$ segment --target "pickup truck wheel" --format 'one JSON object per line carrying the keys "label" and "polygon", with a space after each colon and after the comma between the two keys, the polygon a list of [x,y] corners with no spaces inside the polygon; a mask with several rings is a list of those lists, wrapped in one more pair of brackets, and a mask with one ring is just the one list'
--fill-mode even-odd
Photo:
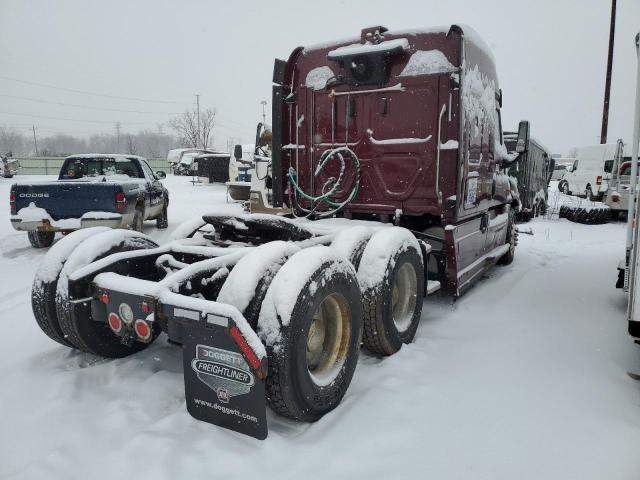
{"label": "pickup truck wheel", "polygon": [[55,232],[43,231],[35,230],[33,231],[28,231],[28,238],[31,245],[35,248],[45,248],[49,247],[53,244],[55,236]]}
{"label": "pickup truck wheel", "polygon": [[58,279],[61,271],[67,259],[78,245],[88,237],[109,230],[107,227],[94,227],[75,231],[59,240],[46,254],[36,273],[32,287],[31,294],[32,310],[37,323],[43,332],[53,340],[67,347],[74,347],[66,338],[60,326],[56,310],[56,295]]}
{"label": "pickup truck wheel", "polygon": [[96,355],[109,358],[121,358],[145,349],[161,333],[158,325],[154,324],[151,341],[147,343],[134,341],[130,344],[122,343],[122,339],[112,332],[107,323],[95,321],[90,314],[86,317],[77,318],[73,315],[68,293],[68,278],[75,271],[99,259],[118,252],[156,248],[157,244],[144,235],[139,233],[126,230],[110,230],[94,236],[79,244],[67,260],[60,274],[56,294],[56,310],[60,325],[66,339],[78,349]]}
{"label": "pickup truck wheel", "polygon": [[[326,247],[311,247],[295,254],[279,271],[267,292],[260,315],[258,332],[266,342],[269,359],[269,371],[266,381],[267,398],[273,409],[279,414],[301,421],[315,421],[338,406],[350,385],[357,364],[362,324],[361,294],[355,271],[351,265]],[[292,301],[283,302],[285,298]]]}
{"label": "pickup truck wheel", "polygon": [[165,201],[165,206],[164,204],[163,208],[161,216],[156,219],[156,227],[159,229],[166,229],[168,226],[168,207]]}
{"label": "pickup truck wheel", "polygon": [[137,207],[135,211],[132,225],[132,229],[138,232],[142,232],[143,231],[144,221],[144,212],[141,208]]}
{"label": "pickup truck wheel", "polygon": [[[404,345],[413,341],[420,321],[425,280],[422,254],[416,239],[408,230],[396,226],[378,232],[372,237],[363,254],[358,272],[358,277],[363,288],[363,302],[364,316],[363,343],[369,351],[383,355],[393,355]],[[381,277],[379,272],[384,272]]]}

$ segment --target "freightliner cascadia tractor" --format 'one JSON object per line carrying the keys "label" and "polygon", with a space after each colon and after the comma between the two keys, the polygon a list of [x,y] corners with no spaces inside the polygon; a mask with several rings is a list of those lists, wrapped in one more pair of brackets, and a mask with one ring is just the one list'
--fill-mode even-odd
{"label": "freightliner cascadia tractor", "polygon": [[[259,438],[267,437],[266,402],[279,414],[301,421],[315,421],[338,406],[352,379],[361,346],[377,355],[391,355],[413,340],[420,321],[424,297],[441,287],[456,297],[495,262],[510,263],[515,255],[517,193],[503,170],[518,158],[508,154],[503,143],[500,114],[502,100],[491,52],[471,29],[454,25],[446,28],[391,32],[382,27],[367,28],[351,41],[295,49],[287,61],[275,61],[273,97],[272,213],[268,214],[208,215],[178,227],[173,241],[160,247],[143,234],[128,230],[84,229],[63,238],[50,249],[33,283],[33,312],[42,330],[54,340],[66,346],[108,358],[126,357],[147,347],[163,332],[183,349],[186,405],[196,418]],[[528,122],[521,122],[516,151],[522,152],[528,140]]]}

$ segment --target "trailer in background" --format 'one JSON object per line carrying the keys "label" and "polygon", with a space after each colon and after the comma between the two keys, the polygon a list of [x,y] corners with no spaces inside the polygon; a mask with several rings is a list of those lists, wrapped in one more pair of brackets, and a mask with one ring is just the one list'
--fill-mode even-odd
{"label": "trailer in background", "polygon": [[634,213],[628,215],[627,224],[627,237],[625,258],[618,266],[619,277],[616,286],[628,290],[629,296],[627,317],[629,334],[635,338],[636,342],[640,342],[640,300],[635,289],[640,283],[640,270],[638,249],[640,240],[640,215],[640,204],[637,197],[638,193],[637,183],[638,179],[638,155],[640,139],[640,32],[635,36],[637,59],[636,92],[634,117],[633,138],[631,148],[631,165],[628,195],[629,201],[629,211]]}
{"label": "trailer in background", "polygon": [[[530,138],[525,151],[520,157],[508,170],[509,175],[517,179],[517,183],[520,200],[520,208],[516,215],[519,221],[526,221],[546,213],[548,196],[548,186],[554,171],[555,161],[551,156],[550,151],[540,142],[534,138]],[[504,132],[504,142],[508,151],[515,152],[518,132]]]}

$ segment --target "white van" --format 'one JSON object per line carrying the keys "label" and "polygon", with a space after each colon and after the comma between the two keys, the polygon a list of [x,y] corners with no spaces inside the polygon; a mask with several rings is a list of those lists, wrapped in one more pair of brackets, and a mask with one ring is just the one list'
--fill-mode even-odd
{"label": "white van", "polygon": [[[563,193],[584,196],[589,199],[596,199],[600,200],[608,188],[608,182],[611,176],[617,144],[603,144],[584,147],[578,149],[575,162],[571,171],[564,174],[558,185],[558,189]],[[624,151],[624,156],[631,156],[626,145]]]}

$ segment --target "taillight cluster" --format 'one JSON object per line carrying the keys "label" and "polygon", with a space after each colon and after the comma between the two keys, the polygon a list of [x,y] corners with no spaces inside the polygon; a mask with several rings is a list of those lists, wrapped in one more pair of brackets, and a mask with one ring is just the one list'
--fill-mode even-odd
{"label": "taillight cluster", "polygon": [[[118,307],[118,313],[112,312],[108,314],[108,325],[113,332],[120,336],[124,336],[127,332],[134,333],[138,340],[146,342],[151,339],[153,332],[153,328],[151,322],[141,319],[134,319],[134,315],[133,310],[129,304],[125,303],[121,303]],[[141,303],[141,310],[145,313],[153,313],[153,307],[146,301]],[[104,304],[108,305],[111,299],[107,293],[103,293],[99,298]]]}
{"label": "taillight cluster", "polygon": [[15,213],[16,207],[16,202],[15,204],[16,196],[14,191],[11,191],[9,200],[10,204],[11,213]]}
{"label": "taillight cluster", "polygon": [[603,180],[603,176],[597,176],[596,180],[596,184],[599,185],[601,185]]}
{"label": "taillight cluster", "polygon": [[126,198],[125,194],[121,192],[117,192],[119,193],[116,193],[116,209],[122,209],[126,208],[127,201]]}

